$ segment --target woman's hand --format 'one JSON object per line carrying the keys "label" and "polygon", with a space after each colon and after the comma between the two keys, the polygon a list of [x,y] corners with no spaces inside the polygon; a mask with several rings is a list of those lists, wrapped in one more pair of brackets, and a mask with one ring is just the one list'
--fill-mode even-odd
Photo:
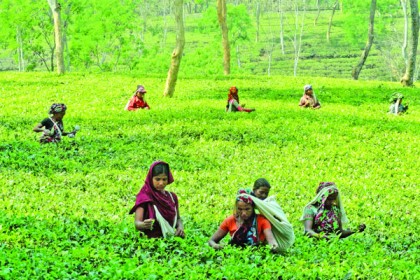
{"label": "woman's hand", "polygon": [[278,253],[279,252],[279,248],[277,244],[274,244],[270,246],[270,249],[272,253]]}
{"label": "woman's hand", "polygon": [[221,249],[225,246],[223,244],[219,244],[219,243],[228,233],[228,232],[223,230],[219,228],[213,235],[209,241],[208,242],[209,245],[213,248],[217,250]]}
{"label": "woman's hand", "polygon": [[44,128],[43,133],[44,135],[49,136],[51,132],[49,131],[51,130],[45,129]]}
{"label": "woman's hand", "polygon": [[152,230],[153,226],[153,225],[155,221],[154,219],[147,219],[143,221],[136,221],[136,225],[137,229],[145,230],[149,229],[147,230]]}
{"label": "woman's hand", "polygon": [[210,246],[212,247],[212,248],[216,250],[220,250],[224,248],[224,246],[225,245],[216,243]]}
{"label": "woman's hand", "polygon": [[179,226],[176,228],[175,235],[176,236],[178,236],[184,238],[185,236],[185,234],[183,226]]}

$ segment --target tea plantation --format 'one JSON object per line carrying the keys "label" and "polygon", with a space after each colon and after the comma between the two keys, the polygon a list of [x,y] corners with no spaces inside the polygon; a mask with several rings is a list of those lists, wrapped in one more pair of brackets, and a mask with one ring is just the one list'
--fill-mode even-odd
{"label": "tea plantation", "polygon": [[[420,96],[417,88],[401,88],[398,83],[341,80],[332,78],[239,76],[196,79],[180,77],[173,99],[161,97],[166,77],[142,78],[127,75],[105,74],[68,74],[59,77],[48,73],[3,73],[0,80],[0,279],[419,279],[420,272],[419,263],[420,108]],[[294,227],[297,242],[284,254],[272,254],[266,247],[242,249],[229,247],[217,252],[206,243],[224,218],[232,213],[237,188],[248,187],[259,177],[265,177],[272,185],[271,195],[275,195]],[[158,159],[168,161],[176,181],[166,188],[178,194],[186,235],[186,239],[152,240],[140,238],[133,225],[133,216],[128,214],[152,162]],[[352,229],[365,222],[366,231],[342,240],[318,241],[305,237],[300,219],[304,205],[311,200],[320,181],[335,181],[340,191]],[[78,125],[82,128],[74,138],[66,138],[58,145],[39,145],[39,134],[32,132],[32,128],[48,115],[48,109],[53,102],[63,102],[69,107],[63,122],[67,131]],[[150,111],[127,112],[122,110],[137,84],[145,84]],[[241,103],[257,110],[252,113],[224,113],[227,93],[231,85],[238,86]],[[400,116],[387,114],[389,96],[396,91],[402,92],[410,105],[408,114]],[[298,103],[306,83],[311,83],[322,105],[320,110],[300,109]]]}

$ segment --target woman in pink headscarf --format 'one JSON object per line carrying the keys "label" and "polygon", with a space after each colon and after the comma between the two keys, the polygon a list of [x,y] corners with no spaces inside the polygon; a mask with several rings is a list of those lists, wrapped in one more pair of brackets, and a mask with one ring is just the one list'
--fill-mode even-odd
{"label": "woman in pink headscarf", "polygon": [[175,193],[171,192],[165,190],[166,186],[172,183],[174,180],[169,168],[168,164],[162,161],[156,161],[151,165],[143,186],[137,195],[135,204],[129,212],[131,214],[135,213],[135,228],[140,231],[150,238],[155,238],[168,237],[173,235],[183,237],[185,236],[183,224],[179,212],[178,199]]}

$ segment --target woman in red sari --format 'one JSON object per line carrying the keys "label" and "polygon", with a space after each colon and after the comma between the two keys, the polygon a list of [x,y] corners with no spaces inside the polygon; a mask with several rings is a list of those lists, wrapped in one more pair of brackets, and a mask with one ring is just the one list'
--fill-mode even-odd
{"label": "woman in red sari", "polygon": [[175,193],[164,190],[167,185],[171,184],[174,180],[169,168],[168,164],[162,161],[156,161],[151,165],[143,186],[137,195],[135,204],[129,212],[131,214],[135,213],[135,220],[134,222],[136,229],[143,233],[150,238],[155,238],[168,237],[172,235],[183,237],[185,236],[183,224],[179,212],[178,199]]}
{"label": "woman in red sari", "polygon": [[147,103],[144,98],[144,94],[147,92],[144,87],[145,86],[139,85],[138,84],[136,92],[134,94],[127,104],[125,108],[126,110],[133,111],[139,109],[150,109],[149,105]]}

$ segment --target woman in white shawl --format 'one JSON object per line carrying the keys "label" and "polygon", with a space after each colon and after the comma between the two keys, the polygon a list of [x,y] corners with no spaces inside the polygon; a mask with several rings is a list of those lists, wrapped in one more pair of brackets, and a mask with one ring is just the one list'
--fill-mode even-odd
{"label": "woman in white shawl", "polygon": [[314,92],[313,91],[312,85],[305,85],[304,88],[304,93],[300,100],[299,106],[303,107],[307,107],[315,109],[319,109],[321,106],[321,105]]}

